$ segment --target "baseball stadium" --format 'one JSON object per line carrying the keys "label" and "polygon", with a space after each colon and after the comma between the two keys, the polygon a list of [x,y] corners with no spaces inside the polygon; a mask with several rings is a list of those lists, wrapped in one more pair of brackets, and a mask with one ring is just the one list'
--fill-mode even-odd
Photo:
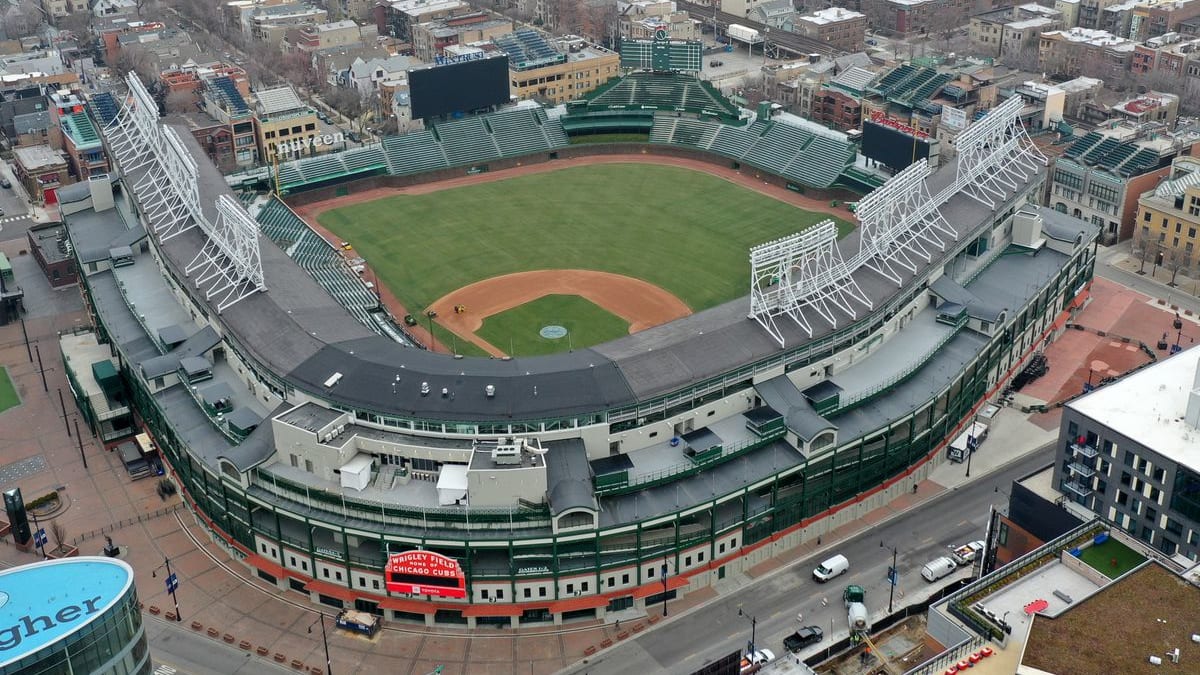
{"label": "baseball stadium", "polygon": [[680,75],[637,73],[615,79],[574,104],[549,108],[527,104],[442,121],[368,146],[284,162],[269,173],[270,195],[255,197],[210,162],[196,140],[159,110],[135,74],[127,78],[130,94],[106,114],[105,141],[117,171],[61,190],[59,200],[95,329],[62,337],[63,360],[82,410],[106,442],[139,435],[214,539],[252,575],[310,601],[433,626],[521,625],[592,620],[696,591],[855,519],[856,503],[875,507],[903,494],[945,459],[950,442],[1083,300],[1093,271],[1095,227],[1038,207],[1046,164],[1021,127],[1019,96],[987,112],[957,138],[957,156],[934,171],[923,159],[883,183],[862,168],[847,137],[763,107],[743,110],[702,81]]}

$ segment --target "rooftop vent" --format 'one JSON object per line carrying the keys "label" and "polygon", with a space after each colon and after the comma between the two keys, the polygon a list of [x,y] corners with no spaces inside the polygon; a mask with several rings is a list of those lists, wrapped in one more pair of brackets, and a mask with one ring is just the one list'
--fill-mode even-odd
{"label": "rooftop vent", "polygon": [[340,381],[342,377],[342,373],[338,372],[334,372],[324,383],[324,387],[328,388],[332,388],[337,385]]}
{"label": "rooftop vent", "polygon": [[430,392],[430,386],[427,381],[421,383],[420,391],[422,396],[427,396]]}
{"label": "rooftop vent", "polygon": [[494,398],[496,391],[495,385],[490,384],[485,386],[485,394],[487,398]]}

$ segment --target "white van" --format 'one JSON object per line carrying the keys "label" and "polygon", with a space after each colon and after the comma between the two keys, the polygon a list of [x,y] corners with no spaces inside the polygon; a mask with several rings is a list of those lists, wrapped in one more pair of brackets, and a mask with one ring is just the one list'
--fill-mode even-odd
{"label": "white van", "polygon": [[926,564],[923,568],[921,572],[922,577],[928,581],[933,582],[945,577],[954,572],[958,566],[954,560],[949,557],[944,556],[936,559]]}
{"label": "white van", "polygon": [[822,583],[841,575],[848,571],[849,565],[848,559],[844,556],[839,554],[832,557],[821,563],[813,572],[813,576],[815,580]]}

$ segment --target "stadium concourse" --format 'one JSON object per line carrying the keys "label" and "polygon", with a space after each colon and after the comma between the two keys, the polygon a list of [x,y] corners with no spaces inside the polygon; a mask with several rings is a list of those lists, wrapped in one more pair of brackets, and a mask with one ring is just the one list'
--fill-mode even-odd
{"label": "stadium concourse", "polygon": [[[63,214],[96,332],[63,344],[66,364],[82,377],[89,371],[71,347],[90,338],[116,354],[132,405],[208,536],[245,570],[299,600],[380,614],[386,621],[439,627],[518,626],[592,620],[692,593],[855,520],[850,501],[872,509],[907,491],[944,461],[943,444],[1063,322],[1092,275],[1094,227],[1035,206],[1046,169],[1018,123],[1019,106],[1004,104],[959,135],[959,160],[934,172],[921,161],[859,201],[860,228],[838,241],[832,222],[754,248],[755,271],[783,270],[742,298],[591,348],[530,359],[457,358],[412,347],[374,309],[353,271],[333,265],[333,248],[276,198],[251,219],[194,140],[163,119],[135,75],[128,76],[131,97],[104,133],[120,171],[115,182],[93,181],[62,190]],[[470,175],[487,159],[489,169],[605,153],[606,146],[566,148],[552,115],[535,107],[497,113],[522,119],[506,133],[494,115],[466,118],[369,147],[383,163],[359,182],[361,150],[296,162],[279,181],[301,198]],[[750,168],[771,184],[835,190],[854,160],[853,147],[827,132],[751,113],[737,124],[649,112],[660,139],[618,146]],[[581,110],[604,131],[644,115]],[[109,252],[127,246],[118,266]]]}

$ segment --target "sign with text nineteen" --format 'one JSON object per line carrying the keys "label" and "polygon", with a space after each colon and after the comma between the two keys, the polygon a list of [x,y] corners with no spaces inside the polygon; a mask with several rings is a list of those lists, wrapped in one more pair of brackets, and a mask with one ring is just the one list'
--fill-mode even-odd
{"label": "sign with text nineteen", "polygon": [[423,595],[434,595],[455,598],[466,598],[465,575],[460,565],[455,559],[431,551],[415,550],[402,553],[388,555],[388,563],[385,568],[386,588],[389,592]]}

